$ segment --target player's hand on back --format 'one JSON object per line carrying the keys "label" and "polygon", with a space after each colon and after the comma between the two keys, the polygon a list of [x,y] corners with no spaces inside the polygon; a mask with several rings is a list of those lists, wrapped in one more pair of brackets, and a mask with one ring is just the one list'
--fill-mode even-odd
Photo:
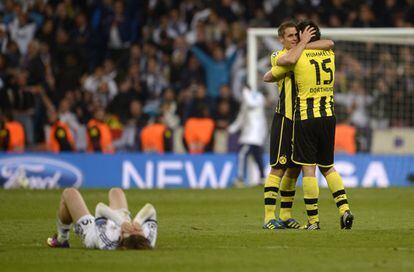
{"label": "player's hand on back", "polygon": [[300,33],[300,41],[303,42],[308,43],[315,34],[316,33],[316,29],[310,26],[308,26],[301,32]]}

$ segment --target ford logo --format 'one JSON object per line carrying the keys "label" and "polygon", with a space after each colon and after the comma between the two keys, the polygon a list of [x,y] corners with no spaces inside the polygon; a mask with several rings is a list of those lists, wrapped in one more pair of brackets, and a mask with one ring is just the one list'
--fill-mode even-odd
{"label": "ford logo", "polygon": [[0,159],[0,185],[7,189],[8,188],[33,188],[37,189],[69,187],[80,187],[83,181],[83,176],[80,170],[73,165],[60,160],[42,157],[32,156],[17,156]]}

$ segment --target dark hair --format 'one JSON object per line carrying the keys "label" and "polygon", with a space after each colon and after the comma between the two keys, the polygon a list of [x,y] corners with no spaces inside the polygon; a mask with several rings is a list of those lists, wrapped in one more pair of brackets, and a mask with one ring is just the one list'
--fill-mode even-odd
{"label": "dark hair", "polygon": [[281,24],[278,29],[278,35],[279,37],[283,37],[284,33],[285,35],[285,30],[288,28],[292,27],[296,28],[296,24],[292,21],[286,21],[282,23]]}
{"label": "dark hair", "polygon": [[148,239],[141,235],[133,234],[135,235],[130,235],[129,237],[122,239],[118,247],[118,248],[123,249],[134,249],[139,250],[152,249],[152,248]]}
{"label": "dark hair", "polygon": [[315,34],[314,35],[311,39],[310,42],[311,42],[315,41],[320,40],[321,36],[320,30],[317,24],[310,20],[303,20],[298,23],[297,26],[298,31],[304,31],[307,26],[310,26],[316,30]]}

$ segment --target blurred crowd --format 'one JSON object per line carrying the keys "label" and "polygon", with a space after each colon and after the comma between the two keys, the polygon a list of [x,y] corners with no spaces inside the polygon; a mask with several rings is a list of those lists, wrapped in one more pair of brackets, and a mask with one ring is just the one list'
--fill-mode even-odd
{"label": "blurred crowd", "polygon": [[[246,27],[276,27],[285,19],[311,18],[322,26],[337,27],[406,27],[414,25],[414,0],[359,1],[355,0],[209,0],[144,0],[5,0],[0,2],[0,103],[2,124],[16,122],[20,123],[24,129],[25,148],[30,150],[69,151],[171,151],[172,133],[182,128],[185,149],[191,153],[211,151],[214,131],[227,129],[236,117],[240,106],[242,89],[246,76]],[[388,88],[387,77],[370,87],[377,88],[379,95]],[[362,92],[364,78],[358,78],[352,86],[352,92]],[[338,78],[346,77],[346,69],[339,68]],[[388,64],[386,53],[380,55],[380,60]],[[398,53],[412,56],[409,49]],[[357,61],[354,68],[365,65]],[[396,69],[389,65],[380,69]]]}

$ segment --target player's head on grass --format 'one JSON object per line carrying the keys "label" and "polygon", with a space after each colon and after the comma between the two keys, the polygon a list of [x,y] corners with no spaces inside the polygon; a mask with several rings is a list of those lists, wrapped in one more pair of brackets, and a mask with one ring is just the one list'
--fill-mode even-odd
{"label": "player's head on grass", "polygon": [[317,24],[315,23],[311,20],[302,20],[304,21],[300,21],[297,25],[297,29],[299,32],[303,32],[306,28],[307,27],[309,26],[315,30],[314,36],[311,38],[310,42],[311,42],[315,41],[320,40],[321,36],[320,30]]}
{"label": "player's head on grass", "polygon": [[285,21],[279,26],[278,31],[278,37],[284,48],[289,49],[290,49],[296,45],[298,41],[298,32],[296,26],[296,24],[292,21]]}
{"label": "player's head on grass", "polygon": [[133,222],[124,222],[121,226],[121,235],[120,242],[118,248],[121,249],[151,249],[151,246],[149,241],[145,236],[142,228],[139,223]]}
{"label": "player's head on grass", "polygon": [[127,237],[122,239],[118,247],[120,249],[130,249],[141,250],[152,249],[150,244],[149,240],[142,235],[136,235],[138,234],[134,235],[131,235]]}

